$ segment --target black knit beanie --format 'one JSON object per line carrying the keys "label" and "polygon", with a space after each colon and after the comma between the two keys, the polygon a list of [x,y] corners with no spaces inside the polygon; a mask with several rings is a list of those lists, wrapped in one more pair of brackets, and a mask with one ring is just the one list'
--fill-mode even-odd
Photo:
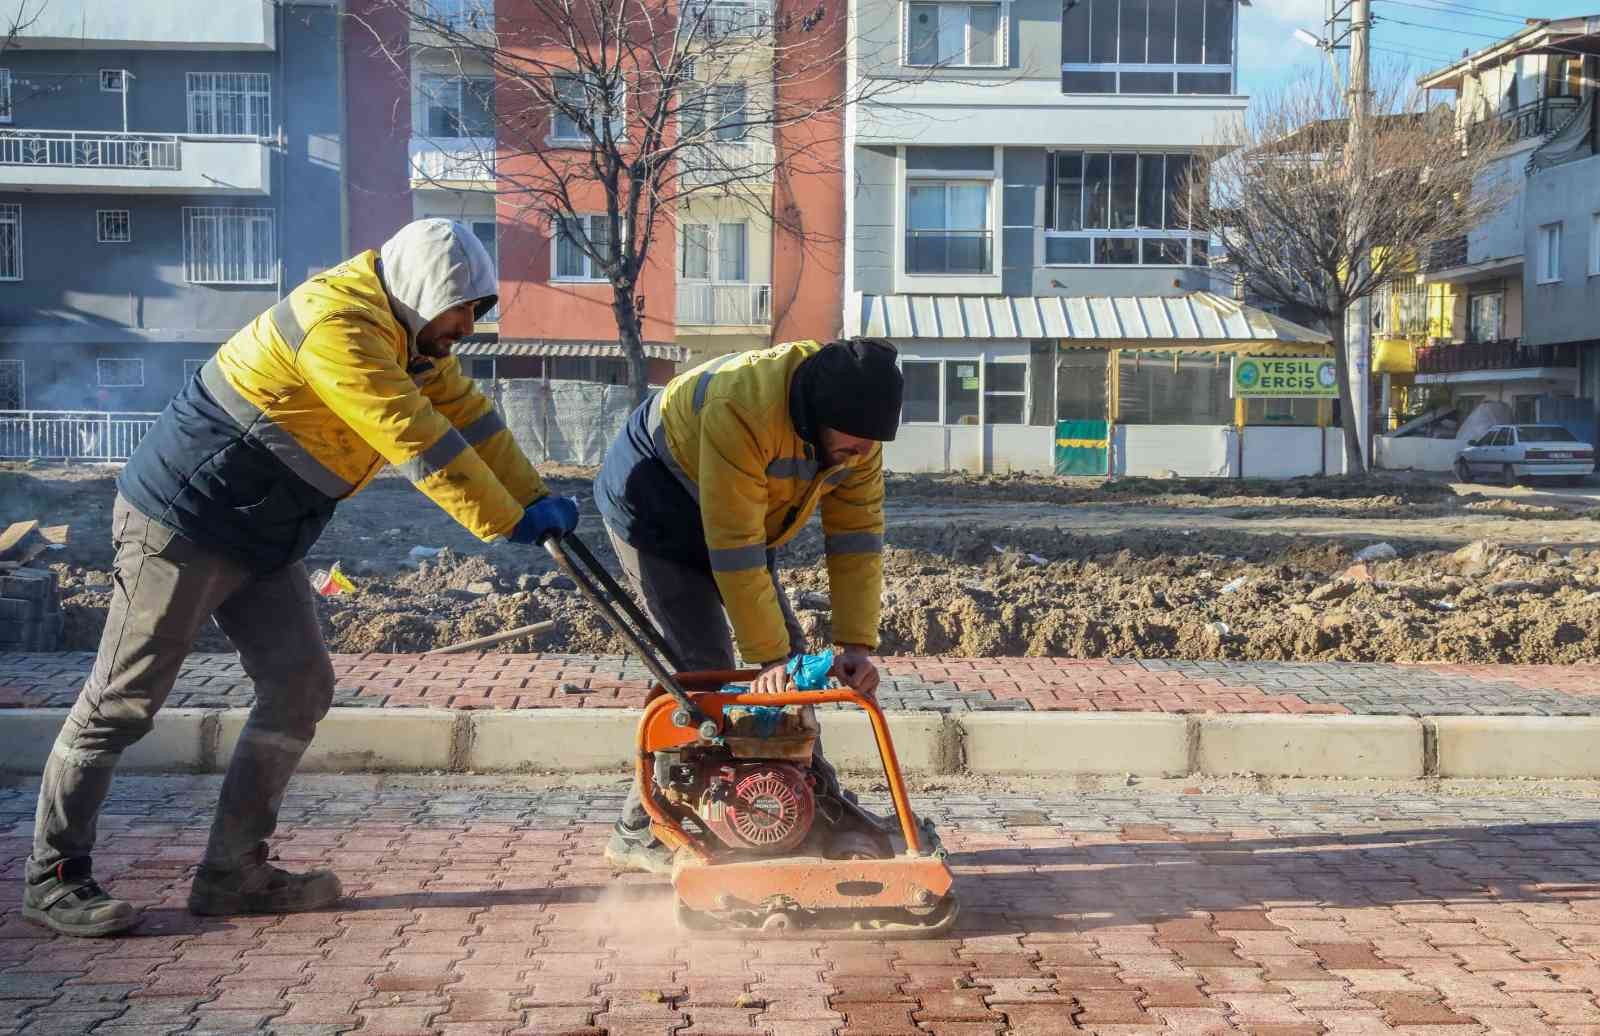
{"label": "black knit beanie", "polygon": [[858,338],[829,343],[798,367],[791,388],[791,414],[802,437],[816,445],[820,427],[831,427],[843,433],[880,442],[895,440],[902,406],[903,379],[896,363],[897,353],[892,344],[879,340]]}

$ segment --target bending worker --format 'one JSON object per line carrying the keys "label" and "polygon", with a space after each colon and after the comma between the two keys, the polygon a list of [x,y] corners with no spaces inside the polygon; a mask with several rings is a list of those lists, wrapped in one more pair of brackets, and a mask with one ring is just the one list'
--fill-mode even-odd
{"label": "bending worker", "polygon": [[[685,671],[734,669],[734,637],[743,660],[762,669],[751,689],[766,694],[787,689],[786,662],[805,648],[805,637],[778,581],[774,551],[793,538],[820,507],[833,612],[833,639],[842,650],[835,671],[840,680],[863,694],[875,693],[880,678],[868,654],[877,647],[882,592],[883,482],[880,443],[895,439],[903,385],[891,345],[858,339],[824,345],[809,340],[723,357],[677,377],[635,411],[608,450],[594,493],[625,576]],[[618,870],[671,871],[671,853],[653,837],[635,786],[604,853]],[[833,779],[819,751],[816,765]]]}
{"label": "bending worker", "polygon": [[223,780],[213,827],[187,903],[196,914],[277,913],[324,909],[342,895],[332,872],[290,873],[267,863],[267,846],[287,784],[332,701],[334,678],[303,560],[341,502],[390,465],[478,537],[533,543],[549,531],[570,532],[576,523],[576,503],[552,497],[500,418],[451,355],[451,348],[497,300],[496,276],[485,248],[466,228],[443,219],[409,223],[384,245],[311,278],[229,340],[172,401],[139,446],[119,478],[111,531],[116,551],[113,595],[95,665],[56,741],[43,775],[23,906],[24,917],[67,935],[100,936],[126,930],[138,921],[134,907],[105,893],[91,874],[96,822],[120,754],[149,731],[202,624],[214,615],[255,685],[256,698]]}

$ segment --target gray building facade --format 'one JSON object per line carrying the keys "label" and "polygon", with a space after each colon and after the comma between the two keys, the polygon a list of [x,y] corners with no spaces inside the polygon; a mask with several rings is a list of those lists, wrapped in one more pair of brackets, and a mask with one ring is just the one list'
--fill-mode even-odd
{"label": "gray building facade", "polygon": [[308,276],[345,257],[345,209],[340,7],[329,0],[277,3],[260,0],[216,0],[194,5],[146,0],[87,0],[82,4],[50,6],[0,58],[0,410],[159,411],[217,346]]}

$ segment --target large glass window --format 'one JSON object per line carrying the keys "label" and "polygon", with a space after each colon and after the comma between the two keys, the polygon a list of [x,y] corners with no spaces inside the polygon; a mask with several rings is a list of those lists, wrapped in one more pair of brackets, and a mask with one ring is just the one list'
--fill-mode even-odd
{"label": "large glass window", "polygon": [[990,182],[973,180],[953,181],[915,180],[908,184],[906,271],[913,274],[988,274],[992,272],[992,234],[990,228]]}
{"label": "large glass window", "polygon": [[1193,157],[1186,154],[1063,152],[1050,156],[1047,172],[1049,179],[1046,248],[1046,265],[1206,265],[1205,238],[1193,236],[1184,214],[1182,193],[1188,186]]}
{"label": "large glass window", "polygon": [[432,74],[425,74],[420,77],[419,89],[420,127],[423,136],[434,139],[493,138],[495,134],[492,100],[493,77],[469,77]]}
{"label": "large glass window", "polygon": [[1029,367],[1027,361],[1002,361],[984,363],[984,422],[991,425],[1018,425],[1025,424],[1027,380]]}
{"label": "large glass window", "polygon": [[185,279],[191,283],[216,284],[269,284],[277,280],[273,210],[208,207],[183,209]]}
{"label": "large glass window", "polygon": [[1501,317],[1503,305],[1503,292],[1474,294],[1469,297],[1469,341],[1476,343],[1490,342],[1499,340],[1501,336]]}
{"label": "large glass window", "polygon": [[940,361],[917,361],[907,360],[902,362],[903,385],[902,408],[902,422],[940,424]]}
{"label": "large glass window", "polygon": [[1078,0],[1065,5],[1062,19],[1063,91],[1067,93],[1178,94],[1231,94],[1233,87],[1235,0]]}
{"label": "large glass window", "polygon": [[625,129],[624,108],[625,101],[621,83],[615,83],[612,97],[604,97],[593,75],[570,73],[557,74],[556,91],[560,101],[552,116],[551,140],[580,142],[589,140],[589,134],[579,122],[578,116],[582,113],[598,133],[607,110],[611,112],[610,133],[613,140],[622,138]]}
{"label": "large glass window", "polygon": [[686,85],[682,109],[685,135],[692,138],[706,134],[708,129],[715,140],[722,142],[745,140],[749,134],[746,85],[740,82]]}
{"label": "large glass window", "polygon": [[554,275],[555,280],[605,280],[605,275],[600,265],[585,252],[577,240],[580,229],[586,234],[593,250],[603,256],[609,248],[609,222],[607,216],[596,214],[560,220],[556,232]]}
{"label": "large glass window", "polygon": [[1231,371],[1226,358],[1211,354],[1175,354],[1168,352],[1130,352],[1121,353],[1120,361],[1117,421],[1126,424],[1214,425],[1233,424],[1234,402],[1230,395]]}
{"label": "large glass window", "polygon": [[1001,63],[1003,28],[1000,3],[913,2],[908,5],[905,61],[910,66],[994,66]]}
{"label": "large glass window", "polygon": [[946,361],[944,365],[945,405],[944,423],[955,425],[974,425],[978,423],[980,406],[980,386],[979,361]]}
{"label": "large glass window", "polygon": [[190,134],[206,134],[272,136],[270,75],[264,73],[187,73],[188,124]]}

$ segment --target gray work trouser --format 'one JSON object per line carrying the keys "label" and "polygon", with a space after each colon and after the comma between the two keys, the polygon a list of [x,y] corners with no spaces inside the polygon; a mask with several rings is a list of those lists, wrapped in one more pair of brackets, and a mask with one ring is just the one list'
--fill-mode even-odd
{"label": "gray work trouser", "polygon": [[[727,670],[736,668],[734,644],[716,581],[710,571],[638,551],[608,528],[611,542],[627,582],[677,658],[684,672]],[[807,640],[777,575],[775,553],[768,550],[767,561],[790,640],[790,654],[804,652]],[[622,811],[622,825],[632,831],[643,831],[649,824],[636,783],[630,790]],[[823,757],[819,736],[814,757],[815,764],[831,778],[834,771]]]}
{"label": "gray work trouser", "polygon": [[112,598],[95,665],[55,742],[43,775],[27,877],[36,880],[67,859],[90,857],[95,843],[97,819],[122,752],[149,732],[203,623],[213,616],[237,649],[244,669],[254,683],[257,696],[226,773],[203,864],[218,869],[236,869],[273,832],[286,786],[332,701],[334,678],[304,566],[298,562],[265,576],[208,551],[134,509],[119,494],[113,510],[112,529],[115,555]]}

